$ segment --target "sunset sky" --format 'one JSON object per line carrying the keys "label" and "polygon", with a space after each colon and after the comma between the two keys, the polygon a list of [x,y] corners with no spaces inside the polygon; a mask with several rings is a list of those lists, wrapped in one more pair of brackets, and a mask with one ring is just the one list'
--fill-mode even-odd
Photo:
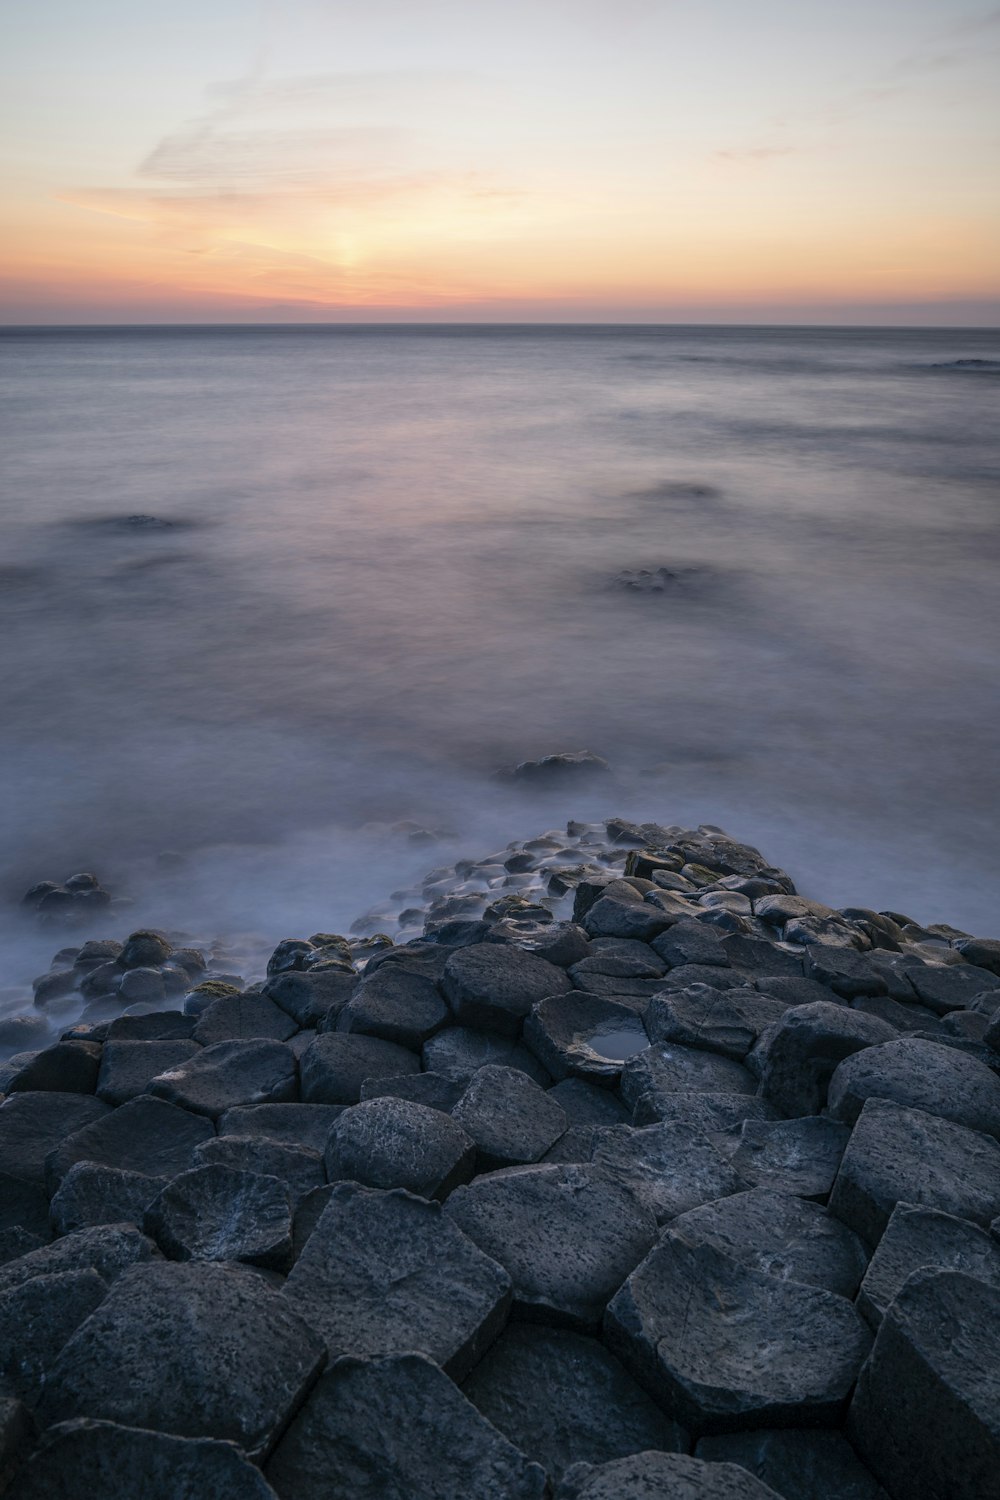
{"label": "sunset sky", "polygon": [[36,7],[5,0],[0,323],[263,321],[350,319],[1000,323],[1000,113],[997,106],[1000,9],[942,0],[536,0],[282,0],[282,4],[229,0],[50,0]]}

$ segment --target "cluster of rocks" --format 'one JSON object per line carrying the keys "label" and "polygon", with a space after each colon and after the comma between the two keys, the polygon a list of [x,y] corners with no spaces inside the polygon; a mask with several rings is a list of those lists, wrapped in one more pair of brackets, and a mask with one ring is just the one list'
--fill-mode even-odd
{"label": "cluster of rocks", "polygon": [[22,899],[21,905],[44,921],[81,925],[113,905],[112,894],[102,886],[96,874],[89,872],[79,872],[60,882],[45,880],[31,886]]}
{"label": "cluster of rocks", "polygon": [[150,931],[65,952],[60,969],[115,1013],[75,1023],[47,1046],[9,1060],[0,1087],[0,1488],[15,1500],[55,1496],[311,1500],[646,1500],[998,1500],[1000,1476],[1000,943],[863,909],[834,910],[797,896],[789,876],[720,832],[611,821],[553,832],[427,878],[419,935],[354,942],[332,933],[281,942],[258,983],[205,979],[205,958]]}

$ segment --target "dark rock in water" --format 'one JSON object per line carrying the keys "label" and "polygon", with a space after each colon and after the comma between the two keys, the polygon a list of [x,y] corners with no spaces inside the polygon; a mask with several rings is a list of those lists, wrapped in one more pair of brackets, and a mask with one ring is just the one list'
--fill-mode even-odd
{"label": "dark rock in water", "polygon": [[737,1193],[682,1214],[670,1224],[670,1235],[692,1248],[707,1244],[747,1269],[823,1289],[853,1300],[869,1261],[864,1247],[857,1237],[817,1205],[786,1194],[756,1189]]}
{"label": "dark rock in water", "polygon": [[324,1344],[281,1293],[270,1289],[255,1270],[231,1265],[165,1263],[134,1267],[120,1276],[101,1305],[64,1348],[48,1376],[39,1414],[47,1424],[77,1417],[101,1417],[129,1425],[191,1437],[212,1436],[232,1440],[252,1458],[264,1457],[325,1362]]}
{"label": "dark rock in water", "polygon": [[761,1430],[704,1437],[697,1443],[696,1456],[713,1464],[736,1465],[747,1471],[785,1500],[887,1500],[886,1493],[857,1457],[850,1445],[840,1433],[816,1429]]}
{"label": "dark rock in water", "polygon": [[74,1040],[59,1042],[37,1053],[6,1082],[7,1095],[35,1091],[55,1091],[63,1093],[90,1094],[94,1092],[101,1060],[101,1046],[84,1040]]}
{"label": "dark rock in water", "polygon": [[641,1018],[628,1006],[600,996],[573,991],[541,1000],[527,1017],[524,1030],[525,1041],[556,1079],[578,1078],[611,1087],[617,1083],[627,1059],[646,1050],[650,1040]]}
{"label": "dark rock in water", "polygon": [[662,1413],[613,1356],[595,1339],[563,1329],[516,1323],[510,1324],[464,1384],[464,1392],[486,1418],[529,1458],[542,1465],[554,1483],[576,1462],[596,1464],[646,1450],[686,1451],[689,1436],[672,1420]]}
{"label": "dark rock in water", "polygon": [[493,1428],[430,1360],[420,1354],[408,1353],[376,1360],[343,1359],[322,1376],[279,1444],[265,1471],[280,1500],[440,1500],[444,1497],[496,1497],[503,1500],[540,1500],[546,1492],[545,1474]]}
{"label": "dark rock in water", "polygon": [[76,1420],[55,1425],[45,1433],[40,1447],[18,1474],[10,1500],[124,1500],[133,1495],[145,1500],[193,1500],[196,1496],[220,1500],[274,1500],[274,1492],[260,1473],[231,1442],[206,1439],[185,1439],[102,1421]]}
{"label": "dark rock in water", "polygon": [[43,1185],[46,1177],[46,1159],[52,1151],[72,1133],[110,1114],[108,1106],[93,1096],[47,1092],[16,1094],[0,1104],[0,1174]]}
{"label": "dark rock in water", "polygon": [[397,966],[385,966],[362,980],[349,1002],[337,1016],[337,1030],[377,1037],[417,1050],[449,1020],[449,1010],[436,985],[430,978]]}
{"label": "dark rock in water", "polygon": [[132,1224],[118,1224],[80,1230],[33,1251],[0,1269],[0,1293],[10,1290],[40,1276],[48,1276],[66,1272],[93,1269],[106,1282],[112,1281],[134,1264],[160,1258],[156,1246]]}
{"label": "dark rock in water", "polygon": [[166,1183],[164,1179],[85,1161],[77,1161],[65,1175],[50,1204],[51,1221],[58,1235],[67,1235],[77,1230],[102,1225],[128,1223],[141,1226],[145,1209]]}
{"label": "dark rock in water", "polygon": [[49,1022],[42,1017],[35,1015],[16,1015],[0,1019],[0,1055],[7,1055],[35,1048],[40,1048],[49,1040],[50,1034]]}
{"label": "dark rock in water", "polygon": [[590,751],[584,750],[573,752],[561,752],[549,755],[535,761],[525,761],[516,765],[508,775],[513,781],[532,788],[546,789],[567,784],[576,784],[610,771],[610,763]]}
{"label": "dark rock in water", "polygon": [[826,1117],[806,1116],[794,1119],[777,1121],[745,1120],[732,1142],[720,1146],[735,1169],[748,1185],[824,1202],[830,1193],[850,1136],[850,1128]]}
{"label": "dark rock in water", "polygon": [[655,1218],[629,1190],[618,1185],[592,1166],[547,1165],[512,1169],[476,1181],[452,1194],[444,1212],[488,1255],[505,1267],[512,1277],[516,1309],[525,1317],[588,1330],[597,1326],[609,1298],[652,1245],[656,1231]]}
{"label": "dark rock in water", "polygon": [[565,1112],[571,1126],[584,1125],[601,1126],[628,1122],[628,1113],[616,1095],[604,1088],[596,1086],[582,1079],[568,1078],[558,1083],[548,1091],[550,1098],[556,1101]]}
{"label": "dark rock in water", "polygon": [[35,1405],[41,1393],[46,1374],[64,1345],[80,1325],[104,1299],[108,1286],[94,1268],[38,1276],[0,1293],[0,1384],[7,1393],[17,1396],[31,1406]]}
{"label": "dark rock in water", "polygon": [[710,1463],[684,1455],[649,1451],[608,1462],[598,1467],[581,1464],[570,1470],[555,1493],[555,1500],[657,1500],[661,1496],[670,1500],[778,1500],[776,1493],[742,1468],[729,1463]]}
{"label": "dark rock in water", "polygon": [[452,1113],[452,1117],[472,1139],[475,1147],[477,1169],[481,1172],[538,1161],[566,1130],[569,1120],[556,1100],[519,1070],[488,1064],[476,1072]]}
{"label": "dark rock in water", "polygon": [[872,1098],[864,1106],[847,1147],[830,1198],[830,1210],[871,1245],[877,1244],[897,1203],[902,1202],[934,1208],[987,1226],[1000,1211],[1000,1146],[994,1139],[927,1113]]}
{"label": "dark rock in water", "polygon": [[646,593],[664,593],[672,590],[679,586],[689,574],[699,571],[691,568],[674,569],[661,566],[654,569],[624,569],[614,576],[614,585],[631,592]]}
{"label": "dark rock in water", "polygon": [[777,1112],[764,1100],[745,1093],[711,1092],[682,1092],[651,1088],[640,1093],[634,1104],[633,1121],[635,1126],[680,1122],[696,1127],[711,1138],[739,1127],[745,1121],[774,1121],[778,1119]]}
{"label": "dark rock in water", "polygon": [[238,996],[242,989],[242,983],[236,984],[217,978],[205,979],[188,992],[183,1001],[183,1014],[198,1019],[219,999]]}
{"label": "dark rock in water", "polygon": [[908,975],[919,1000],[940,1015],[953,1010],[976,1007],[976,1001],[983,997],[1000,1007],[1000,976],[986,968],[977,968],[970,963],[946,966],[926,966],[908,971]]}
{"label": "dark rock in water", "polygon": [[845,1058],[868,1047],[894,1040],[897,1033],[887,1023],[836,1004],[819,1003],[791,1008],[761,1040],[759,1054],[761,1093],[783,1113],[792,1117],[819,1114],[825,1105],[829,1082],[838,1064]]}
{"label": "dark rock in water", "polygon": [[745,1184],[700,1129],[684,1123],[658,1124],[636,1129],[623,1124],[596,1130],[590,1159],[596,1168],[634,1193],[661,1224],[700,1205],[738,1193]]}
{"label": "dark rock in water", "polygon": [[200,1014],[193,1032],[193,1039],[205,1047],[220,1041],[243,1039],[271,1039],[284,1042],[296,1032],[297,1024],[288,1013],[262,994],[240,993],[218,998]]}
{"label": "dark rock in water", "polygon": [[368,1036],[337,1033],[325,1033],[316,1037],[303,1054],[300,1061],[302,1097],[305,1102],[338,1105],[354,1104],[360,1100],[362,1084],[369,1079],[420,1071],[420,1060],[416,1054],[392,1042]]}
{"label": "dark rock in water", "polygon": [[899,1203],[895,1207],[870,1263],[857,1298],[857,1306],[873,1328],[877,1328],[887,1309],[910,1275],[917,1271],[945,1270],[962,1272],[1000,1289],[1000,1246],[987,1231],[965,1220],[935,1210]]}
{"label": "dark rock in water", "polygon": [[465,1085],[480,1067],[491,1064],[513,1068],[525,1073],[544,1087],[551,1081],[547,1071],[527,1047],[510,1037],[463,1027],[450,1027],[434,1036],[423,1048],[422,1055],[425,1068]]}
{"label": "dark rock in water", "polygon": [[668,1229],[662,1240],[626,1282],[607,1309],[605,1340],[643,1386],[684,1424],[699,1433],[765,1425],[831,1425],[836,1423],[870,1345],[870,1334],[846,1298],[740,1266],[709,1243],[691,1247]]}
{"label": "dark rock in water", "polygon": [[[143,1002],[162,1006],[166,992],[164,977],[159,969],[139,967],[128,970],[123,974],[117,991],[125,1005]],[[187,982],[183,982],[183,988],[187,989]]]}
{"label": "dark rock in water", "polygon": [[170,1010],[137,1015],[121,1015],[109,1021],[106,1041],[163,1041],[190,1040],[197,1021],[195,1017],[188,1016],[177,1010]]}
{"label": "dark rock in water", "polygon": [[868,1098],[877,1098],[918,1109],[1000,1138],[1000,1077],[974,1058],[927,1040],[901,1038],[857,1053],[838,1065],[829,1085],[828,1106],[832,1117],[853,1126]]}
{"label": "dark rock in water", "polygon": [[503,1328],[510,1307],[511,1285],[507,1272],[466,1237],[436,1204],[402,1191],[380,1192],[349,1183],[336,1186],[286,1282],[284,1296],[327,1341],[331,1360],[345,1354],[374,1358],[415,1350],[425,1353],[457,1381],[464,1378]]}
{"label": "dark rock in water", "polygon": [[[53,971],[38,977],[32,983],[35,1006],[42,1009],[72,993],[76,987],[77,977],[72,969],[62,969]],[[43,1029],[46,1024],[42,1022]]]}
{"label": "dark rock in water", "polygon": [[464,1092],[464,1083],[440,1073],[429,1071],[366,1080],[362,1085],[362,1102],[369,1099],[383,1097],[394,1097],[407,1100],[449,1114]]}
{"label": "dark rock in water", "polygon": [[283,1043],[265,1040],[220,1042],[203,1048],[200,1053],[160,1074],[150,1084],[149,1093],[198,1114],[214,1119],[237,1105],[292,1101],[298,1096],[296,1057]]}
{"label": "dark rock in water", "polygon": [[686,1046],[670,1043],[651,1047],[628,1060],[622,1072],[621,1093],[626,1104],[634,1108],[641,1096],[662,1093],[741,1093],[752,1095],[757,1093],[757,1082],[746,1068],[732,1059]]}
{"label": "dark rock in water", "polygon": [[268,979],[263,994],[287,1013],[300,1027],[307,1028],[334,1021],[349,1001],[358,983],[357,975],[339,970],[300,971],[284,971]]}
{"label": "dark rock in water", "polygon": [[279,1103],[273,1104],[238,1106],[225,1112],[217,1121],[219,1136],[261,1137],[288,1145],[304,1147],[319,1153],[323,1151],[331,1127],[341,1112],[340,1107],[317,1104]]}
{"label": "dark rock in water", "polygon": [[354,1181],[376,1189],[403,1188],[419,1196],[444,1200],[454,1187],[472,1177],[476,1154],[474,1142],[455,1120],[439,1111],[395,1096],[371,1099],[344,1110],[331,1129],[325,1149],[326,1172],[329,1182]]}
{"label": "dark rock in water", "polygon": [[502,945],[485,943],[463,948],[453,953],[444,970],[441,986],[459,1024],[514,1035],[519,1032],[523,1021],[538,1000],[570,990],[571,982],[564,970],[520,950]]}
{"label": "dark rock in water", "polygon": [[189,1039],[170,1040],[107,1040],[101,1050],[100,1067],[96,1090],[98,1097],[114,1107],[146,1093],[153,1078],[187,1061],[201,1051],[200,1045]]}
{"label": "dark rock in water", "polygon": [[128,936],[117,958],[119,965],[123,970],[142,968],[157,968],[169,960],[172,950],[171,944],[162,933],[149,930],[139,930]]}
{"label": "dark rock in water", "polygon": [[277,1178],[214,1163],[181,1174],[163,1189],[145,1211],[144,1228],[170,1259],[180,1261],[233,1261],[285,1272],[291,1263],[292,1241],[291,1201],[287,1186]]}
{"label": "dark rock in water", "polygon": [[862,1371],[850,1412],[848,1433],[860,1454],[893,1495],[911,1500],[979,1500],[997,1495],[1000,1465],[1000,1290],[959,1272],[919,1272],[910,1277],[884,1315],[870,1360]]}
{"label": "dark rock in water", "polygon": [[210,1121],[158,1099],[142,1095],[69,1134],[46,1158],[46,1173],[50,1185],[54,1191],[75,1162],[87,1161],[153,1176],[171,1177],[189,1168],[195,1147],[215,1133]]}
{"label": "dark rock in water", "polygon": [[267,974],[269,978],[283,973],[302,970],[306,968],[316,946],[310,940],[300,939],[285,939],[280,942],[269,957],[267,965]]}
{"label": "dark rock in water", "polygon": [[783,1002],[751,988],[739,988],[722,991],[703,985],[696,985],[686,989],[652,998],[645,1017],[646,1028],[653,1043],[679,1043],[741,1061],[768,1027],[780,1020],[788,1007]]}

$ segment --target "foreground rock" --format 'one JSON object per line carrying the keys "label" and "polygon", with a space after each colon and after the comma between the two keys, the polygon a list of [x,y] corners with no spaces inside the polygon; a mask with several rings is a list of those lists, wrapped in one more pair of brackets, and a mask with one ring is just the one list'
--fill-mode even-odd
{"label": "foreground rock", "polygon": [[885,1490],[860,1461],[848,1442],[837,1432],[821,1430],[771,1429],[712,1436],[700,1439],[695,1450],[697,1457],[716,1464],[734,1464],[748,1471],[786,1500],[886,1500]]}
{"label": "foreground rock", "polygon": [[440,1111],[401,1098],[385,1097],[366,1100],[344,1111],[330,1129],[325,1150],[326,1176],[331,1183],[350,1181],[381,1189],[403,1188],[421,1196],[444,1200],[454,1187],[471,1178],[477,1151],[473,1140],[456,1121]]}
{"label": "foreground rock", "polygon": [[651,1500],[661,1496],[676,1500],[778,1500],[776,1493],[742,1468],[727,1463],[711,1464],[693,1457],[655,1452],[647,1452],[594,1467],[583,1463],[571,1470],[555,1493],[555,1500]]}
{"label": "foreground rock", "polygon": [[898,1202],[866,1272],[857,1300],[858,1309],[875,1329],[911,1274],[919,1271],[943,1270],[962,1272],[1000,1289],[1000,1244],[990,1233],[970,1222],[935,1210]]}
{"label": "foreground rock", "polygon": [[279,1271],[287,1270],[291,1260],[292,1242],[291,1200],[288,1189],[280,1179],[216,1164],[200,1167],[177,1176],[150,1204],[144,1214],[143,1226],[169,1259],[181,1261],[234,1261]]}

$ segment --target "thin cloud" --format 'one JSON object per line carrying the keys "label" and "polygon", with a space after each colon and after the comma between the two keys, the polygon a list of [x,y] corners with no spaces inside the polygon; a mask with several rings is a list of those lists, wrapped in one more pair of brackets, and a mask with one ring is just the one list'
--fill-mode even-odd
{"label": "thin cloud", "polygon": [[789,146],[755,146],[757,147],[718,149],[713,154],[715,159],[727,161],[739,162],[743,161],[760,162],[796,154],[800,148]]}

